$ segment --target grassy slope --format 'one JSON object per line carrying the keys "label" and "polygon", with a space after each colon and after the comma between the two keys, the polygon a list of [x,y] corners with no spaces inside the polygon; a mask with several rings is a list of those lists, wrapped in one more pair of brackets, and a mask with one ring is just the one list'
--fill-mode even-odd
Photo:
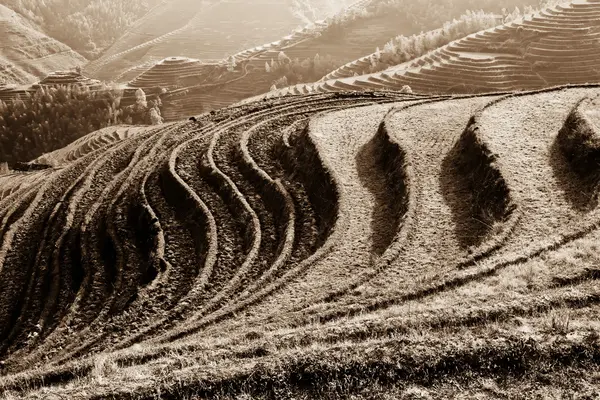
{"label": "grassy slope", "polygon": [[[24,181],[41,173],[2,176],[10,185],[25,184],[0,202],[2,238],[0,279],[6,294],[13,293],[17,282],[43,282],[43,265],[65,266],[54,292],[30,292],[17,324],[2,343],[4,372],[0,382],[6,398],[43,395],[138,398],[162,396],[346,398],[355,393],[359,398],[475,395],[532,397],[542,394],[596,394],[600,353],[598,329],[598,210],[592,197],[578,198],[590,181],[575,175],[557,134],[567,128],[573,138],[598,136],[593,124],[563,125],[582,97],[598,97],[598,87],[578,87],[502,96],[451,98],[408,98],[368,94],[295,97],[225,110],[201,118],[200,124],[182,122],[120,140],[46,175],[44,186],[32,188]],[[68,277],[81,255],[83,264],[95,273],[73,287]],[[95,243],[113,243],[116,258],[100,258]],[[83,222],[86,228],[80,238],[69,228]],[[488,230],[479,225],[486,211]],[[28,264],[32,275],[19,275]],[[36,329],[40,310],[44,323]],[[59,253],[47,246],[57,242]],[[57,190],[72,185],[73,192]]]}

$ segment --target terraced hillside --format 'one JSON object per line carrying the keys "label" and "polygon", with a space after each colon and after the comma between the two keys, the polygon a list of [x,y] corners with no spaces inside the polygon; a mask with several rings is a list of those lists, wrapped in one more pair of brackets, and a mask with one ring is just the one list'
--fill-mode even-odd
{"label": "terraced hillside", "polygon": [[[194,41],[191,51],[185,53],[189,57],[177,56],[172,46],[177,47],[176,39],[172,32],[151,41],[142,43],[130,49],[125,49],[114,55],[108,55],[89,64],[87,71],[97,76],[100,71],[118,82],[125,83],[130,87],[153,91],[164,88],[170,91],[162,97],[165,107],[164,113],[167,120],[176,120],[188,115],[217,109],[253,95],[264,92],[270,87],[274,78],[265,72],[265,63],[277,59],[280,53],[315,40],[328,25],[323,21],[319,21],[294,30],[291,34],[292,26],[282,34],[266,36],[264,40],[251,41],[253,47],[247,46],[237,46],[229,58],[225,59],[220,55],[212,60],[203,59],[198,51],[199,41]],[[166,59],[160,56],[138,59],[136,54],[128,54],[154,45],[159,42],[164,43]],[[316,15],[326,14],[322,2],[310,2],[298,2],[304,4]],[[137,61],[126,67],[115,69],[104,64],[117,63],[124,55]],[[294,13],[290,3],[278,4],[276,10]],[[344,12],[350,12],[363,6],[365,0],[352,3]],[[323,2],[331,5],[330,14],[347,2]],[[217,3],[209,6],[217,12],[229,3]],[[262,5],[257,9],[254,3],[251,7],[254,13],[261,10]],[[316,54],[313,48],[305,54],[312,57]],[[211,48],[212,44],[205,42],[201,49]],[[229,44],[219,47],[219,51],[229,48]],[[240,43],[246,44],[248,39],[247,34]],[[268,39],[280,38],[280,39],[263,44]],[[156,13],[166,12],[158,7]],[[235,65],[231,66],[231,57],[235,61]],[[207,37],[216,33],[206,33]],[[240,10],[241,16],[244,10]]]}
{"label": "terraced hillside", "polygon": [[23,84],[32,83],[45,76],[52,71],[72,68],[86,62],[85,58],[80,55],[67,46],[47,36],[39,31],[32,25],[7,7],[0,5],[0,84]]}
{"label": "terraced hillside", "polygon": [[[492,13],[488,13],[481,11],[475,12],[468,10],[457,19],[446,21],[441,28],[409,36],[401,35],[393,37],[382,46],[377,47],[376,51],[345,64],[322,77],[319,81],[333,80],[378,72],[409,61],[450,42],[480,31],[491,28],[503,23],[505,16]],[[535,11],[530,6],[524,13],[531,13]],[[505,18],[513,20],[515,16],[511,14]],[[516,9],[513,14],[520,14],[520,10]]]}
{"label": "terraced hillside", "polygon": [[160,4],[131,28],[97,60],[87,66],[86,71],[94,77],[104,80],[110,80],[137,65],[177,56],[197,58],[205,62],[217,61],[243,50],[283,37],[298,26],[306,23],[295,10],[294,3],[306,3],[320,15],[326,16],[326,3],[343,5],[345,1],[329,2],[316,0],[299,2],[264,0],[249,2],[237,0],[217,0],[200,2],[193,0],[176,0]]}
{"label": "terraced hillside", "polygon": [[597,206],[600,85],[561,87],[531,92],[428,97],[395,93],[315,94],[242,105],[199,116],[197,122],[183,121],[145,129],[107,141],[95,133],[84,147],[72,145],[54,169],[0,175],[0,392],[7,398],[180,398],[184,397],[255,398],[397,398],[471,396],[598,396],[600,348],[597,315],[600,210]]}
{"label": "terraced hillside", "polygon": [[164,107],[164,114],[167,120],[176,120],[186,116],[218,109],[232,104],[239,100],[263,91],[271,85],[272,75],[265,73],[265,63],[277,58],[281,51],[310,39],[321,29],[325,27],[326,23],[320,22],[316,26],[299,29],[277,41],[246,49],[233,55],[235,66],[225,59],[218,62],[206,63],[199,60],[182,57],[170,57],[155,63],[142,64],[125,71],[119,77],[119,81],[136,75],[126,86],[140,88],[148,91],[165,88],[169,91],[162,96]]}
{"label": "terraced hillside", "polygon": [[87,77],[75,71],[53,71],[47,75],[36,84],[32,85],[32,88],[35,89],[40,86],[50,86],[73,85],[86,86],[93,90],[97,88],[101,83],[100,81]]}
{"label": "terraced hillside", "polygon": [[[465,12],[460,5],[449,2],[437,6],[434,14],[423,11],[428,7],[415,7],[400,1],[388,11],[379,12],[378,8],[384,3],[377,0],[361,0],[342,10],[334,17],[308,25],[276,41],[246,49],[233,55],[235,66],[230,59],[218,61],[200,62],[196,54],[194,59],[171,57],[159,61],[150,59],[122,70],[116,76],[115,80],[153,92],[158,88],[178,88],[162,96],[164,107],[164,115],[167,120],[174,120],[198,113],[210,111],[265,92],[284,77],[292,83],[299,81],[310,82],[318,80],[344,64],[361,57],[350,69],[363,71],[370,66],[370,57],[363,56],[399,34],[413,34],[424,28],[429,29],[439,28],[447,19]],[[497,4],[485,3],[478,6],[497,12]],[[485,18],[494,20],[495,14],[489,12]],[[327,86],[315,90],[329,90]],[[454,27],[461,32],[460,24]],[[300,92],[306,85],[298,86]],[[324,85],[308,85],[309,88]],[[165,43],[169,42],[170,38],[165,38]]]}
{"label": "terraced hillside", "polygon": [[379,73],[293,86],[268,93],[267,97],[289,94],[303,94],[315,92],[325,92],[399,89],[408,84],[414,92],[429,94],[468,93],[481,93],[502,90],[530,90],[562,84],[596,82],[600,79],[596,66],[600,48],[598,38],[600,34],[600,0],[575,0],[570,3],[563,3],[501,26],[466,36],[417,59]]}

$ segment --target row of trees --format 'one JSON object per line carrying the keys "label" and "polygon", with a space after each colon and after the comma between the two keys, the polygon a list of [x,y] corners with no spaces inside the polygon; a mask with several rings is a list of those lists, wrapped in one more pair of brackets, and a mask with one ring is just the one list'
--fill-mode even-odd
{"label": "row of trees", "polygon": [[[377,72],[398,64],[411,60],[452,41],[472,33],[498,25],[500,21],[495,14],[482,11],[473,11],[468,11],[458,18],[444,23],[442,28],[436,30],[408,36],[400,35],[392,39],[384,46],[383,50],[378,49],[370,57],[371,64],[362,74]],[[328,55],[322,57],[317,54],[314,58],[298,59],[291,59],[281,52],[277,60],[273,60],[265,65],[265,70],[275,75],[271,90],[305,82],[314,82],[341,66],[344,63]],[[333,20],[333,25],[343,30],[345,18],[354,18],[362,12],[356,11],[351,13],[337,15]]]}
{"label": "row of trees", "polygon": [[500,22],[496,14],[479,11],[467,11],[457,19],[444,23],[442,28],[435,30],[409,36],[400,35],[392,39],[386,43],[381,51],[378,47],[376,52],[371,55],[371,65],[368,71],[364,71],[364,73],[370,73],[380,71],[388,68],[414,59],[451,42],[476,32],[497,26]]}
{"label": "row of trees", "polygon": [[157,124],[162,122],[159,98],[148,100],[142,90],[138,89],[135,94],[135,100],[131,99],[131,104],[126,106],[122,105],[123,91],[111,87],[105,86],[99,90],[93,90],[81,85],[54,87],[40,87],[35,93],[27,95],[25,98],[7,102],[0,101],[0,163],[6,162],[10,165],[31,160],[43,154],[63,147],[77,139],[93,131],[116,124]]}
{"label": "row of trees", "polygon": [[473,33],[492,28],[503,23],[507,23],[531,14],[541,9],[558,4],[561,0],[542,0],[537,7],[530,5],[523,6],[523,10],[516,6],[512,12],[503,7],[499,13],[468,10],[458,18],[451,21],[446,21],[441,28],[408,36],[402,35],[393,38],[385,44],[381,51],[378,47],[375,52],[369,56],[370,65],[362,71],[358,71],[362,74],[372,73],[384,70],[390,67],[404,63],[417,58],[444,45]]}
{"label": "row of trees", "polygon": [[[371,67],[367,73],[377,72],[402,63],[412,60],[449,43],[473,33],[492,28],[501,24],[511,22],[540,10],[529,5],[521,9],[516,6],[511,13],[505,8],[501,9],[501,14],[497,14],[483,11],[467,11],[457,19],[445,22],[442,28],[409,36],[400,35],[387,42],[381,52],[379,47],[371,57]],[[541,9],[558,3],[560,0],[546,0],[539,5]]]}
{"label": "row of trees", "polygon": [[54,38],[66,44],[83,55],[90,59],[96,58],[102,50],[109,46],[120,36],[137,20],[141,17],[152,7],[161,1],[159,0],[21,0],[4,0],[3,3],[29,20],[37,24],[47,33]]}
{"label": "row of trees", "polygon": [[327,28],[321,32],[321,36],[331,40],[335,40],[346,35],[348,29],[355,23],[366,20],[387,16],[398,18],[398,25],[414,28],[418,31],[428,31],[438,28],[451,18],[456,18],[466,10],[480,9],[489,12],[501,13],[503,8],[512,9],[525,6],[542,7],[557,2],[557,0],[505,0],[501,2],[494,0],[373,0],[361,9],[353,9],[347,12],[338,14],[328,20],[329,24]]}

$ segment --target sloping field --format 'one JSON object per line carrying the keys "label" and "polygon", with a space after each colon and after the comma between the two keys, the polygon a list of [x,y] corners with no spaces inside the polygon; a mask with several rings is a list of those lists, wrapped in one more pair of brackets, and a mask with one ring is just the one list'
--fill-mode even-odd
{"label": "sloping field", "polygon": [[327,398],[382,398],[475,397],[598,396],[600,338],[598,326],[600,210],[597,206],[599,167],[600,86],[588,85],[551,88],[541,91],[482,95],[428,97],[388,92],[297,96],[242,105],[199,116],[197,122],[183,121],[137,131],[134,135],[98,132],[54,155],[61,165],[45,171],[0,175],[0,391],[7,398]]}
{"label": "sloping field", "polygon": [[600,28],[600,0],[576,0],[569,3],[565,3],[498,27],[472,34],[451,43],[412,61],[378,73],[346,78],[329,80],[312,84],[293,86],[268,93],[266,97],[317,92],[399,89],[408,84],[414,92],[428,94],[467,93],[481,93],[497,91],[530,90],[557,85],[596,82],[600,79],[596,66],[600,52],[599,42]]}
{"label": "sloping field", "polygon": [[0,84],[23,84],[32,83],[45,76],[52,71],[68,69],[82,64],[87,60],[67,46],[53,39],[38,31],[7,7],[0,4]]}

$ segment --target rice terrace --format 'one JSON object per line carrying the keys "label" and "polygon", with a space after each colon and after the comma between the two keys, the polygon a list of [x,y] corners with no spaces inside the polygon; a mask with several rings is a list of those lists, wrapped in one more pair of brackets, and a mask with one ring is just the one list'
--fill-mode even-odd
{"label": "rice terrace", "polygon": [[[600,0],[557,2],[470,0],[252,1],[232,0],[193,1],[49,0],[2,0],[0,18],[11,18],[6,32],[21,38],[3,48],[0,85],[0,399],[600,399],[600,76]],[[56,41],[52,64],[35,61]]]}

